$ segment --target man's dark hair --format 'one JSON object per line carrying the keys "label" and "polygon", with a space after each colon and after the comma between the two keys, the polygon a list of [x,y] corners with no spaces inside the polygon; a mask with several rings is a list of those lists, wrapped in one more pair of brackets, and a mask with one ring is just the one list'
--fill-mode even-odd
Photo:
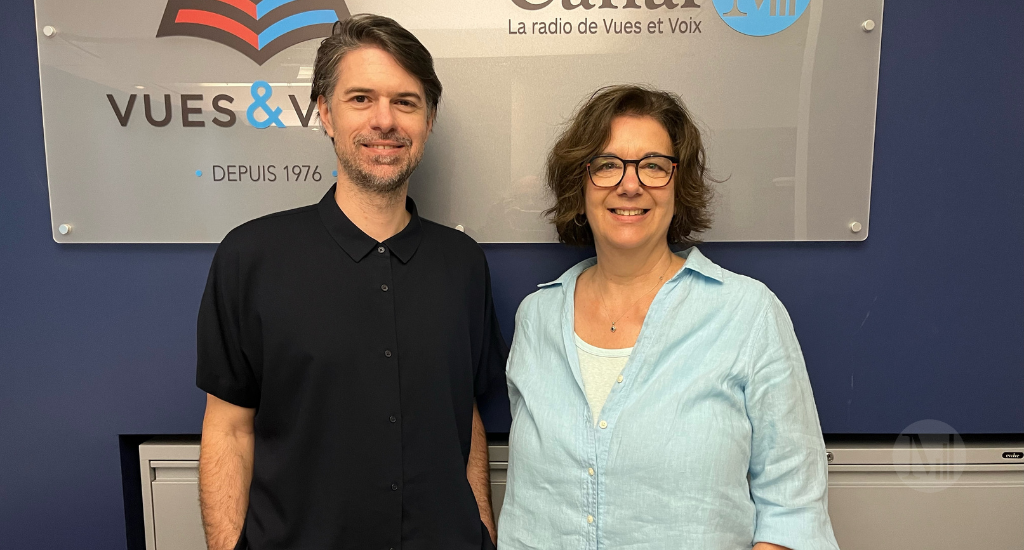
{"label": "man's dark hair", "polygon": [[442,91],[442,85],[434,70],[432,55],[416,37],[391,18],[370,14],[358,14],[345,21],[335,23],[332,34],[321,42],[315,61],[310,100],[316,102],[321,95],[330,103],[338,77],[338,67],[344,55],[358,48],[367,46],[379,48],[391,55],[397,63],[420,81],[424,89],[428,118],[436,117],[437,107]]}
{"label": "man's dark hair", "polygon": [[584,191],[588,181],[586,163],[609,142],[613,118],[620,116],[651,117],[662,125],[671,139],[674,155],[680,159],[672,184],[674,191],[674,214],[666,237],[670,244],[694,244],[700,242],[697,234],[708,229],[711,223],[710,204],[713,194],[709,184],[716,181],[708,174],[704,148],[699,130],[680,98],[673,93],[635,85],[618,85],[601,89],[577,110],[548,155],[545,181],[555,197],[555,205],[546,211],[554,223],[561,243],[581,246],[592,245],[594,240],[590,224],[578,221],[579,214],[584,211]]}

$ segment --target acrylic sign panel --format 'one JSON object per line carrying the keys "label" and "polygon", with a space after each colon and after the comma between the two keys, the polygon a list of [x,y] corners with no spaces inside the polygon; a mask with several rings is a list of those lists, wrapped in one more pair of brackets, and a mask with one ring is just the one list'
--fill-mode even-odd
{"label": "acrylic sign panel", "polygon": [[370,11],[394,18],[419,37],[433,55],[444,89],[438,119],[410,188],[423,216],[464,230],[480,242],[552,242],[556,235],[542,213],[552,202],[543,182],[545,156],[568,117],[597,89],[610,84],[641,83],[679,93],[704,130],[710,165],[717,178],[714,227],[704,237],[711,241],[862,240],[867,234],[881,27],[882,1],[760,0],[423,0],[416,2],[348,0],[110,0],[100,3],[36,0],[37,30],[53,235],[58,242],[218,242],[232,227],[263,214],[316,202],[333,183],[336,160],[330,142],[321,132],[309,94],[315,50],[335,20]]}

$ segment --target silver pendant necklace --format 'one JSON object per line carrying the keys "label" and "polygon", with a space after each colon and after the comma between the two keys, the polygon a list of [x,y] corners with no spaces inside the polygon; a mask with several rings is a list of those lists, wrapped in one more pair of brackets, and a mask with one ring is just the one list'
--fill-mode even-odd
{"label": "silver pendant necklace", "polygon": [[[612,333],[616,332],[616,326],[617,322],[632,310],[640,300],[649,294],[660,285],[672,264],[671,257],[669,263],[665,270],[652,287],[638,298],[621,314],[611,322],[610,330]],[[608,309],[602,293],[598,293],[607,319],[611,320],[611,315],[608,314]]]}

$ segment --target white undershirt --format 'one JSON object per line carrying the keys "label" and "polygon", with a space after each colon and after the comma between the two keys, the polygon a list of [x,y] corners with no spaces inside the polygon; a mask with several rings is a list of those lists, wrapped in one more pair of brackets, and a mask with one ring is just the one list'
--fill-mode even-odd
{"label": "white undershirt", "polygon": [[586,397],[592,413],[593,422],[596,426],[601,411],[611,390],[619,379],[621,373],[631,354],[633,348],[609,349],[600,348],[590,345],[574,334],[583,384]]}

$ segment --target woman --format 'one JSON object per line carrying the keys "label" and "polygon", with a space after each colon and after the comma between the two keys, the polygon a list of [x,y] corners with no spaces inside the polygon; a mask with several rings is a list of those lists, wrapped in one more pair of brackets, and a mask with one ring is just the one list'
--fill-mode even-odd
{"label": "woman", "polygon": [[631,85],[602,89],[578,111],[548,157],[547,180],[557,199],[550,212],[563,243],[595,246],[597,257],[580,263],[524,300],[517,314],[515,336],[507,370],[512,411],[508,484],[498,532],[501,550],[536,549],[835,549],[826,503],[826,455],[802,355],[786,310],[763,284],[720,268],[694,248],[673,254],[671,244],[693,244],[695,234],[709,227],[709,192],[701,136],[677,96]]}

